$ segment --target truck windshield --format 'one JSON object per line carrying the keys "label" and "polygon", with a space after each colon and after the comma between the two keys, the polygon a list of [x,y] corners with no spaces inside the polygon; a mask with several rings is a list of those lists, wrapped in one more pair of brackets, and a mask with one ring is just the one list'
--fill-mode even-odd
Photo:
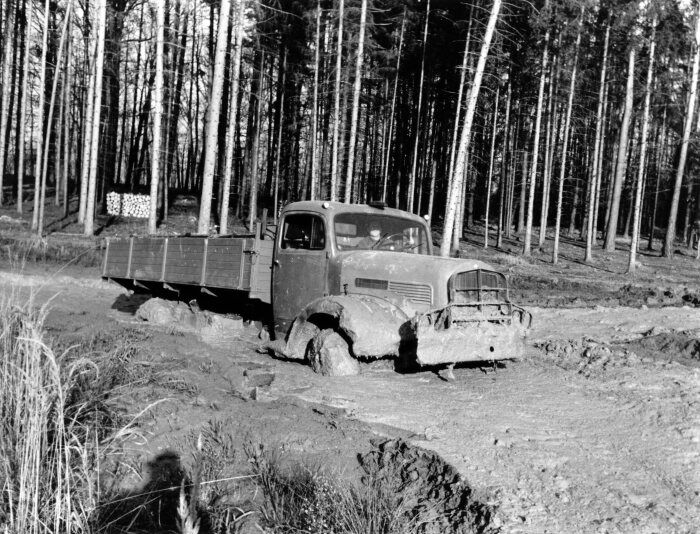
{"label": "truck windshield", "polygon": [[334,220],[335,239],[338,250],[384,250],[410,253],[415,254],[429,254],[428,237],[423,225],[412,220],[398,217],[377,214],[357,213],[343,213],[337,215]]}

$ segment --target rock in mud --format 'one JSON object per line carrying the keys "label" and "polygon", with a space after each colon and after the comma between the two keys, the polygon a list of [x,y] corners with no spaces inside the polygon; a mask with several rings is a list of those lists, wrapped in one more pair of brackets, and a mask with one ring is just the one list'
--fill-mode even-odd
{"label": "rock in mud", "polygon": [[184,319],[187,314],[194,315],[186,305],[179,303],[158,298],[151,298],[141,305],[136,312],[136,316],[141,319],[150,323],[158,325],[168,325],[173,326],[179,324]]}
{"label": "rock in mud", "polygon": [[349,353],[347,343],[338,333],[331,330],[327,330],[322,332],[313,339],[311,345],[309,352],[309,358],[311,366],[315,372],[325,376],[348,376],[357,375],[361,372],[359,362],[352,357]]}

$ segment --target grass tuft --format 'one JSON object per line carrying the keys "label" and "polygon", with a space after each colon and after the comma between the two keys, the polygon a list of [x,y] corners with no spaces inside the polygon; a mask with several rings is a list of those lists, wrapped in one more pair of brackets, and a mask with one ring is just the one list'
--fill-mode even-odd
{"label": "grass tuft", "polygon": [[44,329],[47,307],[35,307],[33,295],[28,298],[15,292],[0,293],[0,525],[6,534],[82,533],[96,531],[99,502],[105,497],[100,482],[100,467],[112,457],[119,455],[121,440],[131,432],[109,402],[111,390],[124,381],[123,370],[130,357],[130,352],[117,348],[100,359],[86,357],[86,352],[77,347],[59,353],[53,349]]}

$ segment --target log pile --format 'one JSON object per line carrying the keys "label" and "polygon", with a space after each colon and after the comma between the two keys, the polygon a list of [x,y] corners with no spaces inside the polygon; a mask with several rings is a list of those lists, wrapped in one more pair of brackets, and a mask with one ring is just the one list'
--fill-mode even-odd
{"label": "log pile", "polygon": [[110,215],[115,215],[127,217],[144,218],[148,218],[150,206],[150,196],[138,194],[110,192],[107,196],[107,210]]}

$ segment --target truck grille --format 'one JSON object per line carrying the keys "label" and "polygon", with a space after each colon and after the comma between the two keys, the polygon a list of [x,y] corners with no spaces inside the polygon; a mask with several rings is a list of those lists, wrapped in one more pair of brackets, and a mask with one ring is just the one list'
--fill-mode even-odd
{"label": "truck grille", "polygon": [[453,276],[449,281],[448,288],[451,302],[462,303],[497,302],[503,302],[508,301],[508,292],[506,278],[500,273],[478,269],[476,270],[459,273]]}
{"label": "truck grille", "polygon": [[355,278],[355,287],[362,288],[389,291],[396,293],[414,302],[428,304],[432,304],[432,289],[430,285],[390,281],[378,279]]}

